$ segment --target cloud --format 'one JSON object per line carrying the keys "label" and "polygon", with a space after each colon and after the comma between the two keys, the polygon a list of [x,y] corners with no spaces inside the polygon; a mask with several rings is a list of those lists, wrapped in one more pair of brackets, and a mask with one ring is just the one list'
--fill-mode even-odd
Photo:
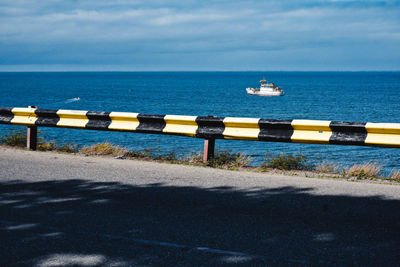
{"label": "cloud", "polygon": [[[400,45],[400,5],[398,1],[320,1],[316,0],[300,1],[270,1],[265,3],[258,1],[182,1],[127,1],[123,0],[111,1],[75,1],[45,0],[37,2],[17,0],[3,0],[0,4],[0,63],[5,64],[93,64],[128,64],[133,61],[139,66],[148,64],[146,58],[158,64],[168,64],[159,59],[170,60],[178,57],[184,68],[192,58],[199,58],[204,66],[211,63],[225,65],[210,59],[208,64],[204,58],[217,58],[240,66],[244,59],[247,65],[260,65],[259,60],[251,55],[259,55],[263,61],[273,59],[276,65],[289,64],[291,58],[298,64],[310,65],[313,58],[326,58],[326,64],[332,63],[339,64],[338,59],[347,64],[354,58],[354,65],[361,65],[363,55],[392,62],[393,58],[400,59],[399,50],[393,48]],[[336,58],[328,58],[325,53],[333,54]],[[300,54],[307,51],[307,56]]]}

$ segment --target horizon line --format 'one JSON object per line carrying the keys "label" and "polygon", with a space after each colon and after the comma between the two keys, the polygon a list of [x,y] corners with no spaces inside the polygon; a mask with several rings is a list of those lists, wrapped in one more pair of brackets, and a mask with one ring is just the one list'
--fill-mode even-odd
{"label": "horizon line", "polygon": [[33,73],[45,72],[49,73],[50,72],[56,73],[67,72],[125,72],[400,72],[400,69],[396,70],[311,70],[313,69],[307,70],[1,70],[0,68],[0,73],[30,73],[35,72]]}

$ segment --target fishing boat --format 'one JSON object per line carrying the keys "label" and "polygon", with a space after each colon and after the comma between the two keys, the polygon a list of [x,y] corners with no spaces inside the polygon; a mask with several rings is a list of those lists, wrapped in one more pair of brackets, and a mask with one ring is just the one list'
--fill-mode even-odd
{"label": "fishing boat", "polygon": [[273,83],[269,83],[263,78],[264,79],[260,81],[260,88],[246,88],[246,90],[247,94],[251,95],[268,96],[282,96],[284,95],[284,91],[279,87],[275,86]]}

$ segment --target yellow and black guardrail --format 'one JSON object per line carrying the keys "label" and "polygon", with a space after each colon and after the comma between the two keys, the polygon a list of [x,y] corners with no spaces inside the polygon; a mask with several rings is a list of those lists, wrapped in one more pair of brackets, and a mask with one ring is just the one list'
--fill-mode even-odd
{"label": "yellow and black guardrail", "polygon": [[252,118],[202,116],[154,115],[137,113],[117,112],[105,112],[70,110],[55,110],[35,108],[0,108],[0,124],[9,124],[42,127],[55,127],[115,131],[119,131],[186,136],[211,140],[220,139],[250,140],[259,141],[305,143],[320,144],[349,145],[391,147],[400,147],[400,123],[373,123],[312,120],[284,120]]}

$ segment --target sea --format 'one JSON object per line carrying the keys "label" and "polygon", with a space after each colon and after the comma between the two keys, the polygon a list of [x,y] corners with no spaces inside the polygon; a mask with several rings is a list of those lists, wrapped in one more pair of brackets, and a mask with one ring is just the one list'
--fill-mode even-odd
{"label": "sea", "polygon": [[[36,106],[46,109],[61,109],[132,112],[151,114],[162,114],[204,116],[208,115],[276,119],[300,119],[369,122],[385,122],[400,123],[400,72],[259,72],[250,72],[12,72],[0,72],[0,107],[21,107]],[[373,162],[383,165],[383,172],[389,173],[393,168],[400,169],[400,149],[351,146],[281,143],[231,140],[216,140],[216,149],[244,153],[252,157],[251,164],[257,165],[264,161],[268,155],[293,154],[304,154],[312,164],[335,163],[345,167],[357,163]],[[61,145],[71,143],[83,146],[106,141],[133,150],[154,149],[154,153],[164,154],[173,152],[178,156],[184,157],[203,151],[203,140],[187,137],[132,133],[50,128],[41,128],[42,134],[47,140],[56,142]],[[259,81],[264,77],[284,89],[285,97],[263,97],[246,94],[245,87],[259,87]],[[22,129],[22,126],[0,125],[0,135],[14,129]]]}

